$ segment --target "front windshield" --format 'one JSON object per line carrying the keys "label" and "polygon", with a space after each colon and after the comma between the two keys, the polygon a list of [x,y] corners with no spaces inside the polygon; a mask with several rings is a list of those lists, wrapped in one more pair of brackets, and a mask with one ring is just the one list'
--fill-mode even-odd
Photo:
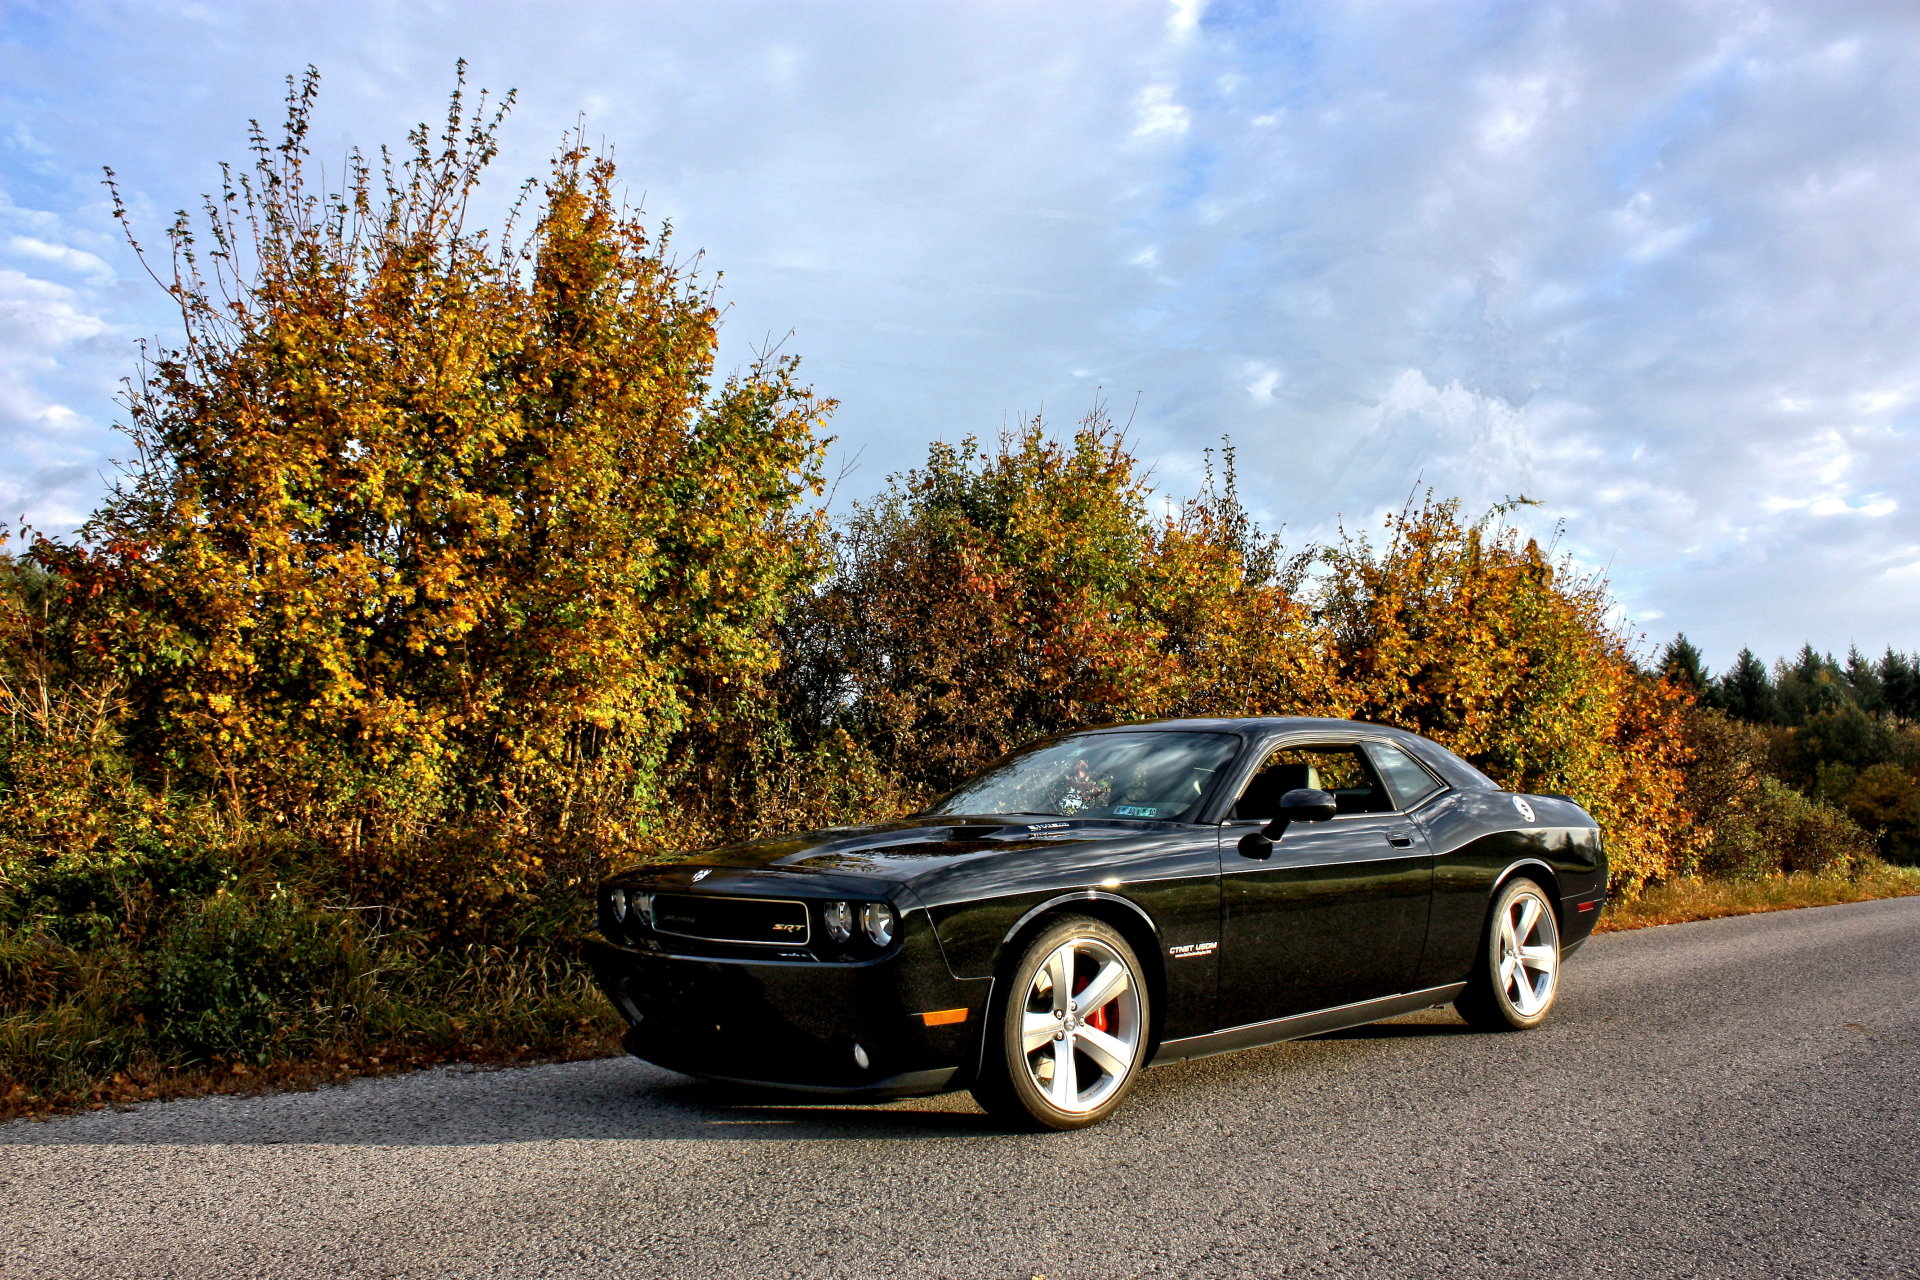
{"label": "front windshield", "polygon": [[1029,814],[1064,817],[1108,817],[1190,822],[1215,775],[1236,754],[1238,739],[1225,733],[1144,731],[1084,734],[1043,744],[1008,756],[925,811],[931,815]]}

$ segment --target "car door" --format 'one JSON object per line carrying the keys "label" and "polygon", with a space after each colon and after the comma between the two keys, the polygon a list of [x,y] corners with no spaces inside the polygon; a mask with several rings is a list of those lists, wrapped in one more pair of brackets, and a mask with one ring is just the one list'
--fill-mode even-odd
{"label": "car door", "polygon": [[[1221,1027],[1243,1025],[1395,995],[1408,989],[1419,965],[1428,923],[1433,867],[1425,836],[1403,812],[1357,740],[1293,740],[1276,745],[1250,776],[1220,829],[1222,914],[1219,1013]],[[1301,786],[1332,792],[1338,812],[1329,822],[1290,825],[1264,861],[1242,855],[1238,843],[1269,820],[1282,794]]]}

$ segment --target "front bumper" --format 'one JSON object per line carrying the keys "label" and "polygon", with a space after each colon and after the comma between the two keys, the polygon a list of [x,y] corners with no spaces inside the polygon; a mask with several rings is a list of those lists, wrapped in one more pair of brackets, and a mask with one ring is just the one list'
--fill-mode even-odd
{"label": "front bumper", "polygon": [[[884,1096],[936,1093],[966,1084],[977,1064],[980,1029],[986,1014],[991,980],[954,978],[935,948],[915,946],[911,936],[891,955],[859,963],[733,959],[642,951],[595,940],[587,944],[586,955],[600,986],[630,1026],[622,1043],[631,1054],[669,1069],[704,1078],[819,1093]],[[924,1013],[966,1009],[963,1019],[928,1024]]]}

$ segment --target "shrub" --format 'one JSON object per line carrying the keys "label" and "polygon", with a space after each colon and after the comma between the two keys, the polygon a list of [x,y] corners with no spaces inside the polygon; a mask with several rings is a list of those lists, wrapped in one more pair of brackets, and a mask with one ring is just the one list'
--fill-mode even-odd
{"label": "shrub", "polygon": [[698,691],[758,680],[778,662],[773,630],[782,601],[815,570],[818,522],[795,505],[818,484],[816,429],[829,409],[797,384],[792,360],[768,359],[714,386],[718,312],[711,289],[620,204],[613,163],[576,144],[555,157],[527,236],[493,243],[463,220],[494,149],[501,112],[467,111],[458,89],[439,137],[416,130],[407,158],[377,175],[356,153],[340,193],[312,188],[306,146],[317,83],[312,74],[290,90],[283,140],[256,135],[254,165],[207,204],[204,229],[175,223],[170,290],[185,320],[186,340],[148,363],[129,400],[138,464],[91,520],[65,568],[94,595],[87,634],[127,677],[138,753],[248,812],[351,848],[481,816],[599,846],[630,839],[657,815],[660,767],[673,736],[704,713]]}
{"label": "shrub", "polygon": [[1694,865],[1676,868],[1676,876],[1698,871],[1711,876],[1750,878],[1786,872],[1845,873],[1865,866],[1874,852],[1869,837],[1836,805],[1809,797],[1766,772],[1770,735],[1766,730],[1732,719],[1720,712],[1697,707],[1687,718],[1687,737],[1694,756],[1687,773],[1686,799],[1694,819],[1698,856]]}
{"label": "shrub", "polygon": [[794,685],[817,702],[797,709],[801,722],[848,731],[891,769],[939,790],[1026,739],[1072,726],[1148,715],[1166,700],[1175,670],[1143,596],[1154,545],[1145,512],[1146,486],[1117,432],[1096,412],[1065,442],[1053,440],[1037,419],[1004,437],[993,454],[974,441],[932,447],[925,467],[896,478],[882,496],[857,507],[837,541],[832,581],[804,604],[809,622],[798,657],[816,665]]}
{"label": "shrub", "polygon": [[221,890],[187,907],[157,938],[131,1009],[146,1023],[153,1050],[181,1063],[199,1063],[215,1058],[259,1061],[302,1056],[359,1021],[372,993],[374,962],[366,948],[361,929],[350,913],[316,909],[290,888],[279,886],[262,895]]}
{"label": "shrub", "polygon": [[1552,562],[1536,543],[1500,521],[1499,510],[1477,524],[1462,521],[1457,504],[1428,498],[1388,521],[1386,542],[1377,548],[1366,535],[1348,533],[1323,553],[1324,587],[1317,603],[1337,680],[1337,697],[1351,715],[1429,734],[1514,790],[1569,793],[1593,813],[1607,832],[1614,876],[1624,890],[1672,874],[1690,858],[1682,773],[1688,754],[1680,718],[1688,697],[1671,685],[1644,677],[1631,659],[1627,639],[1609,618],[1611,603],[1604,580]]}

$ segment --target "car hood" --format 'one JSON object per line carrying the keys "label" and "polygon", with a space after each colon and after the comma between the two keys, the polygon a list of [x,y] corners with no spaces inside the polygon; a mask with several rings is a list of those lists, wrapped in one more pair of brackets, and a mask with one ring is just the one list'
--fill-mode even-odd
{"label": "car hood", "polygon": [[1020,849],[1082,845],[1137,837],[1170,829],[1170,823],[1137,820],[1053,818],[1016,815],[969,817],[921,817],[767,838],[721,847],[672,864],[643,866],[616,878],[646,880],[657,884],[709,879],[715,889],[734,877],[715,873],[731,872],[796,880],[813,875],[902,882],[932,874],[960,862],[996,856]]}

